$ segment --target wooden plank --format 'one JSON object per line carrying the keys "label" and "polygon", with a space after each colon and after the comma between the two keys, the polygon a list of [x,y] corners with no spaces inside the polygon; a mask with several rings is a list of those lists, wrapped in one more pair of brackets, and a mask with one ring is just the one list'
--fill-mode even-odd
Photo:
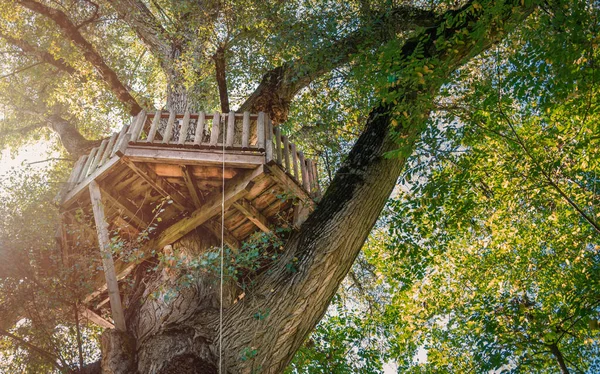
{"label": "wooden plank", "polygon": [[232,147],[234,142],[235,128],[235,112],[231,111],[228,115],[228,122],[226,136],[226,144],[224,144],[228,147]]}
{"label": "wooden plank", "polygon": [[318,171],[317,162],[314,162],[313,165],[314,186],[315,190],[315,196],[320,198],[322,196],[321,194],[320,183],[319,185]]}
{"label": "wooden plank", "polygon": [[202,139],[204,134],[205,116],[205,112],[200,112],[202,113],[199,113],[194,136],[194,141],[193,141],[195,145],[199,145],[202,143]]}
{"label": "wooden plank", "polygon": [[293,175],[295,178],[295,179],[299,181],[300,179],[298,171],[298,156],[296,148],[296,146],[293,142],[291,145],[292,156],[293,166]]}
{"label": "wooden plank", "polygon": [[265,113],[263,112],[259,112],[257,122],[257,144],[258,148],[261,152],[265,150]]}
{"label": "wooden plank", "polygon": [[157,110],[155,113],[149,132],[146,141],[146,143],[151,143],[154,141],[157,130],[160,123],[161,114],[162,112],[161,110]]}
{"label": "wooden plank", "polygon": [[158,177],[154,171],[146,165],[141,163],[135,163],[131,160],[127,158],[121,159],[139,176],[145,181],[164,198],[173,200],[173,204],[181,211],[185,211],[187,203],[184,196],[181,195],[177,190],[173,188],[162,178]]}
{"label": "wooden plank", "polygon": [[127,132],[129,127],[126,125],[121,129],[121,131],[118,136],[110,155],[110,158],[114,157],[118,150],[122,148],[122,143],[124,142],[125,136]]}
{"label": "wooden plank", "polygon": [[[217,179],[220,183],[224,175],[226,179],[233,178],[237,173],[235,169],[230,168],[226,168],[224,174],[222,167],[214,166],[193,166],[187,165],[187,167],[192,176],[197,177],[202,180],[211,179]],[[180,178],[184,177],[181,167],[186,165],[156,164],[151,164],[151,166],[159,177]]]}
{"label": "wooden plank", "polygon": [[279,127],[278,126],[275,130],[276,148],[275,156],[276,156],[277,163],[282,164],[282,158],[283,160],[282,153],[281,145],[282,143],[281,136],[281,132]]}
{"label": "wooden plank", "polygon": [[144,247],[149,248],[161,248],[176,241],[221,212],[222,199],[224,199],[225,210],[233,203],[247,194],[248,190],[252,187],[255,178],[264,173],[264,167],[260,166],[254,170],[248,171],[233,179],[227,186],[223,195],[221,191],[216,191],[207,196],[201,208],[194,211],[187,217],[183,218],[165,230],[155,239],[151,241]]}
{"label": "wooden plank", "polygon": [[130,133],[130,141],[135,142],[137,142],[143,129],[144,125],[146,121],[146,112],[142,110],[137,116],[133,126]]}
{"label": "wooden plank", "polygon": [[94,159],[95,153],[97,152],[97,148],[93,148],[88,157],[80,175],[78,179],[78,183],[80,183],[87,177],[89,168]]}
{"label": "wooden plank", "polygon": [[307,170],[309,178],[309,191],[310,195],[314,197],[314,193],[315,189],[314,188],[313,161],[311,159],[307,159],[309,160],[306,160],[307,166]]}
{"label": "wooden plank", "polygon": [[181,169],[186,186],[196,209],[200,208],[202,204],[201,197],[198,191],[194,176],[191,172],[189,167],[186,165],[181,165]]}
{"label": "wooden plank", "polygon": [[108,187],[104,185],[100,185],[100,189],[102,193],[102,195],[113,207],[119,211],[121,216],[126,215],[129,219],[128,223],[132,224],[141,231],[148,228],[149,224],[139,217],[138,216],[140,209],[126,199],[122,197],[118,196],[113,196]]}
{"label": "wooden plank", "polygon": [[266,233],[271,233],[272,231],[269,227],[268,221],[251,203],[246,200],[242,198],[232,204],[234,208],[241,212],[243,214],[261,230]]}
{"label": "wooden plank", "polygon": [[[234,252],[238,252],[240,247],[241,247],[240,243],[230,231],[224,228],[223,233],[223,239],[224,243],[230,247]],[[213,233],[218,240],[222,239],[221,238],[221,225],[219,217],[207,221],[203,226]]]}
{"label": "wooden plank", "polygon": [[113,134],[109,140],[106,150],[103,155],[101,160],[100,161],[99,166],[103,165],[110,156],[111,158],[112,151],[118,135],[118,133],[113,133]]}
{"label": "wooden plank", "polygon": [[247,149],[249,146],[250,124],[250,113],[246,111],[243,115],[242,137],[242,149]]}
{"label": "wooden plank", "polygon": [[209,144],[214,147],[216,147],[218,141],[219,135],[220,114],[216,111],[213,116],[212,126],[211,131],[210,142]]}
{"label": "wooden plank", "polygon": [[84,155],[80,157],[76,163],[69,179],[67,182],[68,184],[68,189],[67,191],[71,189],[78,181],[80,176],[88,157],[87,155]]}
{"label": "wooden plank", "polygon": [[178,144],[183,144],[185,143],[190,122],[190,115],[189,111],[186,111],[184,115],[180,129],[179,138]]}
{"label": "wooden plank", "polygon": [[96,179],[100,179],[105,176],[108,171],[111,170],[114,165],[120,162],[120,158],[111,158],[103,165],[99,168],[92,174],[79,183],[66,195],[62,204],[63,208],[65,208],[76,201],[80,194],[85,190],[87,186],[92,180]]}
{"label": "wooden plank", "polygon": [[173,111],[171,111],[169,117],[165,131],[162,143],[165,144],[169,144],[172,134],[175,119],[176,113]]}
{"label": "wooden plank", "polygon": [[118,282],[115,271],[114,264],[110,247],[110,239],[108,229],[108,225],[105,218],[101,200],[101,193],[98,185],[94,180],[89,184],[90,196],[98,237],[105,277],[109,294],[112,315],[116,329],[125,332],[126,328],[124,315],[119,291]]}
{"label": "wooden plank", "polygon": [[272,123],[268,115],[266,115],[265,122],[265,155],[266,161],[267,163],[273,160],[274,153],[273,146],[273,134]]}
{"label": "wooden plank", "polygon": [[310,191],[310,188],[306,166],[304,155],[302,151],[299,151],[298,154],[299,158],[300,168],[302,179],[302,185],[306,191]]}
{"label": "wooden plank", "polygon": [[102,158],[108,143],[108,139],[104,139],[101,143],[94,160],[90,166],[90,172],[93,172],[98,166]]}
{"label": "wooden plank", "polygon": [[227,167],[244,168],[254,168],[260,165],[264,164],[264,156],[256,153],[240,153],[226,152],[223,158],[220,150],[208,150],[200,152],[196,149],[177,149],[177,150],[161,148],[148,148],[133,146],[129,146],[124,155],[133,161],[138,162],[167,163],[165,164],[182,164],[207,166],[222,165],[224,159]]}
{"label": "wooden plank", "polygon": [[82,306],[82,307],[79,308],[79,312],[81,316],[89,321],[98,325],[104,328],[106,328],[110,329],[114,328],[114,325],[89,309]]}
{"label": "wooden plank", "polygon": [[312,209],[314,206],[314,202],[305,190],[293,179],[282,170],[281,167],[273,163],[269,163],[271,164],[267,164],[267,168],[270,173],[271,177],[275,179],[282,187],[286,192],[289,191],[307,204]]}
{"label": "wooden plank", "polygon": [[290,162],[289,141],[287,136],[283,136],[283,150],[285,166],[285,170],[289,173],[291,173],[290,164]]}

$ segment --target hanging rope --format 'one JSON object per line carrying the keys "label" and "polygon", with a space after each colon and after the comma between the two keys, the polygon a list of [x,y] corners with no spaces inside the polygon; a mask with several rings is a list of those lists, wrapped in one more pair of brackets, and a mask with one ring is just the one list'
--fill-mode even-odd
{"label": "hanging rope", "polygon": [[221,216],[221,236],[220,259],[220,300],[219,323],[219,374],[223,373],[222,372],[222,340],[223,318],[223,295],[224,263],[223,259],[224,247],[224,218],[225,196],[225,138],[225,131],[223,131],[222,146],[222,193]]}

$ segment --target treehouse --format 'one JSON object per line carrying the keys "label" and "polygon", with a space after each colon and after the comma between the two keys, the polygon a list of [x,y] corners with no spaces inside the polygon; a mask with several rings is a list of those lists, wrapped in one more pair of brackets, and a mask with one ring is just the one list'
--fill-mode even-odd
{"label": "treehouse", "polygon": [[[299,226],[313,208],[314,200],[320,196],[316,164],[310,160],[275,127],[265,113],[183,113],[158,111],[151,113],[141,112],[127,125],[77,161],[64,187],[57,198],[61,211],[60,236],[63,264],[70,265],[86,245],[95,251],[82,255],[101,263],[100,270],[93,282],[94,287],[83,300],[82,312],[90,320],[105,327],[126,328],[120,299],[124,297],[123,284],[139,264],[199,227],[221,240],[234,251],[240,250],[240,243],[259,231],[270,233],[278,228],[291,228]],[[119,237],[129,237],[136,246],[134,256],[121,255],[114,249],[116,232]],[[114,323],[102,316],[111,315]]]}

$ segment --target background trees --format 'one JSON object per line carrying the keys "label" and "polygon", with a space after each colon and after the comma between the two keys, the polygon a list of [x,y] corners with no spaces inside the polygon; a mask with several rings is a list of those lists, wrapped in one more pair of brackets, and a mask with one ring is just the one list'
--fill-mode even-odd
{"label": "background trees", "polygon": [[[391,189],[404,159],[411,155],[403,179],[325,320],[301,350],[289,371],[380,371],[385,362],[394,361],[404,370],[461,372],[494,369],[541,371],[588,370],[597,352],[596,331],[590,328],[597,316],[597,305],[596,118],[597,8],[586,2],[545,2],[528,18],[512,33],[511,12],[532,11],[530,3],[491,2],[414,4],[355,2],[300,2],[265,4],[258,2],[68,1],[55,3],[25,0],[3,3],[0,36],[5,44],[3,95],[3,145],[15,148],[41,135],[57,134],[67,152],[76,156],[141,107],[187,108],[267,110],[277,122],[289,118],[283,129],[315,152],[324,178],[334,185],[320,212],[289,244],[284,259],[298,257],[308,265],[299,275],[317,275],[310,262],[329,251],[347,259],[339,270],[332,259],[328,269],[341,281]],[[19,315],[21,306],[37,303],[41,314],[16,330],[5,327],[6,352],[15,352],[21,361],[8,363],[37,371],[80,366],[96,357],[77,349],[77,337],[95,332],[76,328],[77,304],[86,287],[73,287],[89,269],[80,269],[59,278],[52,260],[52,213],[48,196],[68,165],[57,164],[39,180],[4,183],[15,191],[5,203],[1,245],[5,257],[30,265],[15,276],[12,264],[2,276],[2,309]],[[274,284],[283,285],[280,295],[296,293],[288,274],[274,266],[272,283],[255,292],[268,294]],[[355,239],[348,247],[327,241],[326,230]],[[231,312],[235,322],[254,315],[241,307]],[[502,43],[456,70],[473,56],[502,38]],[[360,207],[362,232],[350,233],[357,225],[351,218]],[[256,340],[232,348],[230,355],[236,359],[243,347],[254,347]],[[302,338],[312,327],[309,322],[293,331]],[[258,349],[243,357],[254,359],[272,353]],[[292,322],[273,317],[271,328]],[[348,152],[360,133],[365,134],[349,157]],[[14,338],[32,336],[32,347]],[[261,338],[270,339],[279,332],[267,332]],[[334,177],[343,160],[345,168]]]}

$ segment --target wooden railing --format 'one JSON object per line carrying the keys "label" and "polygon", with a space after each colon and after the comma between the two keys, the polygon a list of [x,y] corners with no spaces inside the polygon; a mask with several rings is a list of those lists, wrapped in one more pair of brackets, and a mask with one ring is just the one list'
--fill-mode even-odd
{"label": "wooden railing", "polygon": [[256,114],[231,112],[226,114],[217,113],[192,113],[178,114],[173,112],[159,111],[148,113],[142,111],[135,117],[130,125],[125,125],[119,133],[115,133],[91,151],[89,155],[82,156],[76,163],[62,193],[63,196],[82,182],[92,180],[95,173],[113,163],[120,154],[124,154],[128,145],[157,146],[175,148],[223,149],[227,151],[260,152],[265,154],[265,163],[277,163],[315,199],[321,195],[316,164],[313,160],[307,159],[286,136],[282,135],[279,127],[273,128],[270,118],[263,112]]}

